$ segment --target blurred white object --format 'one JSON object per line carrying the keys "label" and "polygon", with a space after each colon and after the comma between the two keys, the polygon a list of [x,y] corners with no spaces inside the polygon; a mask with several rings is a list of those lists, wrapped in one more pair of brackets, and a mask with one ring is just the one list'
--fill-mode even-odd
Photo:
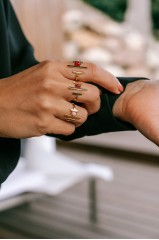
{"label": "blurred white object", "polygon": [[159,63],[158,59],[159,49],[153,48],[149,48],[146,54],[146,62],[147,66],[153,69],[157,68],[158,70],[159,66]]}
{"label": "blurred white object", "polygon": [[117,65],[113,64],[103,65],[105,64],[102,65],[101,63],[101,65],[105,70],[110,72],[111,73],[116,76],[125,76],[125,73],[123,68]]}
{"label": "blurred white object", "polygon": [[[102,179],[105,181],[110,181],[113,179],[113,175],[112,170],[108,167],[97,164],[89,163],[82,163],[61,154],[56,151],[56,143],[54,138],[43,136],[41,137],[31,138],[27,140],[27,142],[25,150],[24,159],[21,158],[17,168],[13,173],[3,185],[0,195],[0,200],[4,200],[26,192],[37,192],[49,194],[55,196],[61,193],[65,190],[71,187],[81,181],[86,179],[90,179],[90,187],[89,189],[91,198],[90,199],[90,219],[94,221],[96,218],[96,192],[95,179],[98,178]],[[1,210],[1,203],[0,208]]]}
{"label": "blurred white object", "polygon": [[64,30],[68,32],[72,32],[78,29],[82,26],[83,13],[79,10],[71,10],[69,11],[68,11],[64,14],[63,21]]}
{"label": "blurred white object", "polygon": [[[26,163],[25,159],[21,158],[15,170],[3,184],[0,192],[0,200],[3,200],[14,197],[15,196],[25,192],[31,192],[35,190],[36,189],[38,190],[40,185],[40,187],[44,185],[46,181],[46,177],[38,172],[38,171],[33,170],[27,171],[26,168]],[[1,202],[0,204],[0,210],[1,208]]]}
{"label": "blurred white object", "polygon": [[134,30],[135,31],[130,30],[129,33],[128,31],[126,36],[125,34],[124,41],[127,47],[131,50],[137,51],[141,51],[142,48],[144,52],[144,50],[146,45],[146,42],[143,36],[138,32]]}
{"label": "blurred white object", "polygon": [[141,1],[135,0],[129,0],[128,3],[128,5],[125,17],[125,21],[135,29],[137,29],[144,37],[148,38],[152,36],[152,30],[151,32],[152,27],[151,8],[152,7],[151,4],[152,1],[148,0],[139,0]]}
{"label": "blurred white object", "polygon": [[96,177],[101,178],[108,181],[112,180],[113,176],[111,169],[107,167],[96,164],[88,163],[82,163],[61,154],[56,151],[56,144],[55,139],[45,136],[34,138],[29,138],[26,145],[25,154],[25,158],[27,162],[27,167],[31,170],[39,171],[39,174],[43,174],[47,177],[45,185],[41,187],[41,191],[46,193],[55,195],[60,193],[66,189],[83,180],[90,177]]}
{"label": "blurred white object", "polygon": [[114,37],[118,37],[123,36],[124,30],[125,29],[121,28],[120,24],[116,23],[117,22],[110,21],[110,22],[106,24],[101,26],[101,32],[107,36],[109,35],[110,37],[110,35]]}
{"label": "blurred white object", "polygon": [[84,61],[89,61],[99,63],[99,62],[110,63],[112,62],[113,58],[112,54],[107,50],[101,47],[93,47],[95,48],[90,48],[86,50],[82,55],[81,53],[81,59],[86,60]]}
{"label": "blurred white object", "polygon": [[75,59],[77,58],[78,60],[78,55],[79,55],[78,51],[78,47],[76,42],[72,40],[72,41],[65,42],[63,46],[63,55],[64,55],[66,59],[70,60]]}

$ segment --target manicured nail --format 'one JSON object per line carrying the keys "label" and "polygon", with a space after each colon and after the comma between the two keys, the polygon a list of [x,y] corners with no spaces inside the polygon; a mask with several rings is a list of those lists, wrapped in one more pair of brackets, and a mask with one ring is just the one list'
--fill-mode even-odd
{"label": "manicured nail", "polygon": [[123,92],[124,88],[123,87],[119,82],[118,87],[118,89],[120,93]]}

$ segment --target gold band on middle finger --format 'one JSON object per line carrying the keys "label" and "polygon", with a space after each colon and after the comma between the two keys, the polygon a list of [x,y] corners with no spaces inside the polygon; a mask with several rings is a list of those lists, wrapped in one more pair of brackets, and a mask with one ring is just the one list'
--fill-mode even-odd
{"label": "gold band on middle finger", "polygon": [[72,90],[72,95],[74,96],[73,101],[78,101],[78,97],[81,96],[82,96],[82,92],[85,91],[87,91],[87,89],[83,88],[81,88],[82,83],[76,81],[72,82],[76,85],[72,87],[73,86],[69,86],[68,89],[71,90]]}
{"label": "gold band on middle finger", "polygon": [[79,81],[79,76],[83,74],[83,71],[75,71],[75,70],[71,72],[74,74],[75,74],[75,81]]}
{"label": "gold band on middle finger", "polygon": [[[79,86],[79,82],[77,86],[77,83],[73,83],[76,85],[72,87],[73,86],[69,86],[68,89],[70,90],[82,92],[83,91],[87,91],[87,89],[83,88],[82,89],[80,84]],[[80,93],[80,95],[81,95],[81,94]]]}

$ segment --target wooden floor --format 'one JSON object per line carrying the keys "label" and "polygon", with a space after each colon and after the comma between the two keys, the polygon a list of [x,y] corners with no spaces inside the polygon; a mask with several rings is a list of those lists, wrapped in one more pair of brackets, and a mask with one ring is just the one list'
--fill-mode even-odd
{"label": "wooden floor", "polygon": [[59,151],[73,158],[83,161],[92,161],[108,165],[113,168],[115,177],[114,181],[108,183],[98,180],[97,184],[98,202],[98,220],[96,224],[89,222],[89,213],[88,208],[89,204],[88,195],[88,182],[86,181],[79,184],[68,191],[55,198],[42,195],[31,204],[27,205],[22,205],[13,209],[0,213],[0,238],[89,238],[159,238],[159,166],[158,157],[152,156],[146,156],[134,154],[118,152],[107,150],[91,148],[74,148],[69,144],[65,148],[63,144],[59,144]]}

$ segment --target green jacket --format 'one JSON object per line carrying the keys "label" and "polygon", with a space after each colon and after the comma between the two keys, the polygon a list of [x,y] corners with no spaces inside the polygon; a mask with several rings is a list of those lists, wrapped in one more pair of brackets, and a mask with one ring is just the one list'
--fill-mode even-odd
{"label": "green jacket", "polygon": [[[12,75],[30,67],[37,64],[33,54],[33,50],[31,46],[28,42],[23,34],[17,19],[10,3],[8,0],[0,0],[0,79],[8,77]],[[60,136],[54,136],[66,140],[70,140],[88,135],[101,134],[99,133],[110,132],[128,130],[134,130],[134,127],[131,125],[115,119],[112,113],[112,108],[114,103],[118,96],[111,93],[103,89],[103,93],[101,97],[101,107],[98,113],[95,114],[88,117],[88,119],[82,126],[78,128],[74,134],[68,137]],[[20,155],[20,140],[16,139],[0,138],[0,184],[4,181],[13,170],[16,166]],[[140,78],[118,78],[124,86],[129,82],[139,79]]]}

